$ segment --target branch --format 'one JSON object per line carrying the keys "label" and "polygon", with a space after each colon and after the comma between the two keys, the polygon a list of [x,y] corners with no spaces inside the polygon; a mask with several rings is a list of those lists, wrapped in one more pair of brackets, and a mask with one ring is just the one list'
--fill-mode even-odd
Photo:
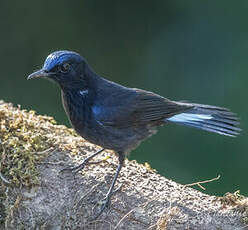
{"label": "branch", "polygon": [[248,202],[246,198],[237,194],[228,195],[221,198],[207,195],[196,190],[169,180],[157,173],[147,166],[126,160],[118,180],[119,184],[123,183],[122,190],[113,196],[110,208],[106,211],[95,221],[91,221],[91,217],[100,209],[99,201],[104,198],[116,169],[118,163],[115,155],[110,151],[105,151],[101,156],[97,156],[95,160],[102,162],[98,164],[90,164],[81,172],[74,175],[70,173],[59,174],[59,170],[66,166],[79,164],[85,158],[100,148],[91,144],[75,134],[73,130],[60,125],[56,125],[52,117],[35,115],[33,111],[29,112],[0,101],[0,178],[1,182],[0,193],[0,229],[124,229],[154,229],[158,230],[167,229],[245,229],[248,225]]}

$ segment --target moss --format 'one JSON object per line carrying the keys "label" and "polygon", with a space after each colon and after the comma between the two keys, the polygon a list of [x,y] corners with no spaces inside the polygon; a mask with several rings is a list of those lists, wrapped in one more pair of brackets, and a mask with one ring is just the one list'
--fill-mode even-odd
{"label": "moss", "polygon": [[147,170],[153,172],[157,172],[157,170],[152,168],[149,163],[145,162],[144,165]]}
{"label": "moss", "polygon": [[36,126],[33,118],[35,113],[33,111],[27,112],[14,110],[5,104],[0,106],[0,139],[1,143],[0,150],[0,159],[1,157],[0,167],[2,174],[13,184],[20,186],[22,185],[29,186],[33,184],[38,184],[37,172],[35,168],[35,163],[41,159],[42,155],[35,154],[35,152],[44,150],[49,147],[49,143],[46,137],[42,135],[41,128]]}
{"label": "moss", "polygon": [[[58,133],[64,132],[64,135],[75,135],[74,131],[63,126],[57,126],[55,121],[52,117],[36,115],[34,111],[28,111],[13,107],[11,104],[0,102],[0,171],[4,177],[14,185],[19,187],[24,186],[30,186],[39,184],[38,173],[36,169],[36,164],[46,156],[46,150],[52,147],[60,147],[59,142]],[[63,145],[63,149],[67,148]]]}
{"label": "moss", "polygon": [[40,184],[39,179],[39,174],[36,166],[41,161],[51,152],[50,150],[55,149],[63,151],[70,151],[72,155],[79,148],[82,143],[82,139],[80,136],[81,143],[72,139],[76,136],[75,131],[62,125],[56,125],[56,121],[52,117],[46,116],[36,115],[34,111],[29,111],[20,109],[20,105],[17,109],[10,104],[0,101],[0,227],[11,222],[13,214],[21,201],[18,197],[13,199],[12,205],[5,205],[6,195],[5,196],[6,182],[8,186],[22,187],[26,187],[30,188]]}
{"label": "moss", "polygon": [[223,208],[231,207],[234,208],[240,212],[241,212],[243,217],[242,220],[245,224],[248,224],[248,198],[242,195],[241,195],[239,190],[237,190],[237,191],[233,193],[229,193],[229,192],[224,195],[224,196],[219,198],[223,206]]}

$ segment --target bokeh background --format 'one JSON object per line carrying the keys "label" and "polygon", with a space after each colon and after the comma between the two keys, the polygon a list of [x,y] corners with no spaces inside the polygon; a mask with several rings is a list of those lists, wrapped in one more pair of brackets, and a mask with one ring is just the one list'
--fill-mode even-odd
{"label": "bokeh background", "polygon": [[228,191],[233,192],[239,189],[243,195],[248,195],[247,171],[248,167],[248,141],[247,137],[248,123],[247,89],[248,59],[248,1],[244,0],[236,1],[228,1],[224,0],[214,1],[171,0],[143,1],[134,0],[118,1],[111,0],[99,1],[92,0],[70,1],[66,0],[54,1],[33,1],[29,0],[21,1],[0,1],[0,64],[1,68],[0,79],[0,99],[20,105],[24,108],[35,110],[39,113],[54,116],[59,123],[69,125],[60,101],[59,89],[55,84],[42,80],[26,81],[27,75],[41,67],[44,60],[49,53],[56,50],[65,49],[77,51],[85,57],[97,73],[111,80],[127,86],[140,88],[152,91],[174,100],[184,100],[227,107],[239,114],[242,123],[243,133],[237,138],[229,138],[201,131],[174,125],[160,128],[160,132],[145,142],[131,154],[130,159],[135,159],[139,162],[147,162],[161,174],[183,184],[212,178],[221,175],[220,180],[206,185],[206,193],[210,194],[221,195]]}

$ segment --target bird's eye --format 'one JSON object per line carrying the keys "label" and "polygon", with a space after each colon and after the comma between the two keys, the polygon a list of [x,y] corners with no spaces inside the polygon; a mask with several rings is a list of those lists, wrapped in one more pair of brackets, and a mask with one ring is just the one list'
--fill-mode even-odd
{"label": "bird's eye", "polygon": [[62,73],[67,73],[68,72],[70,68],[70,64],[69,63],[65,63],[59,66],[61,67],[59,68]]}

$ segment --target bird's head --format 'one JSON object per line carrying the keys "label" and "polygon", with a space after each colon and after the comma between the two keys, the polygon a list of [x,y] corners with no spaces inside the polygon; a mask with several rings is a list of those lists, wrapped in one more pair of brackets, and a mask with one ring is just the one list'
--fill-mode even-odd
{"label": "bird's head", "polygon": [[56,82],[57,83],[61,86],[70,85],[74,83],[80,82],[83,81],[85,70],[87,64],[84,59],[84,58],[79,55],[78,53],[71,51],[57,51],[52,53],[46,58],[46,59],[42,68],[39,70],[29,75],[27,79],[42,78],[46,78]]}

